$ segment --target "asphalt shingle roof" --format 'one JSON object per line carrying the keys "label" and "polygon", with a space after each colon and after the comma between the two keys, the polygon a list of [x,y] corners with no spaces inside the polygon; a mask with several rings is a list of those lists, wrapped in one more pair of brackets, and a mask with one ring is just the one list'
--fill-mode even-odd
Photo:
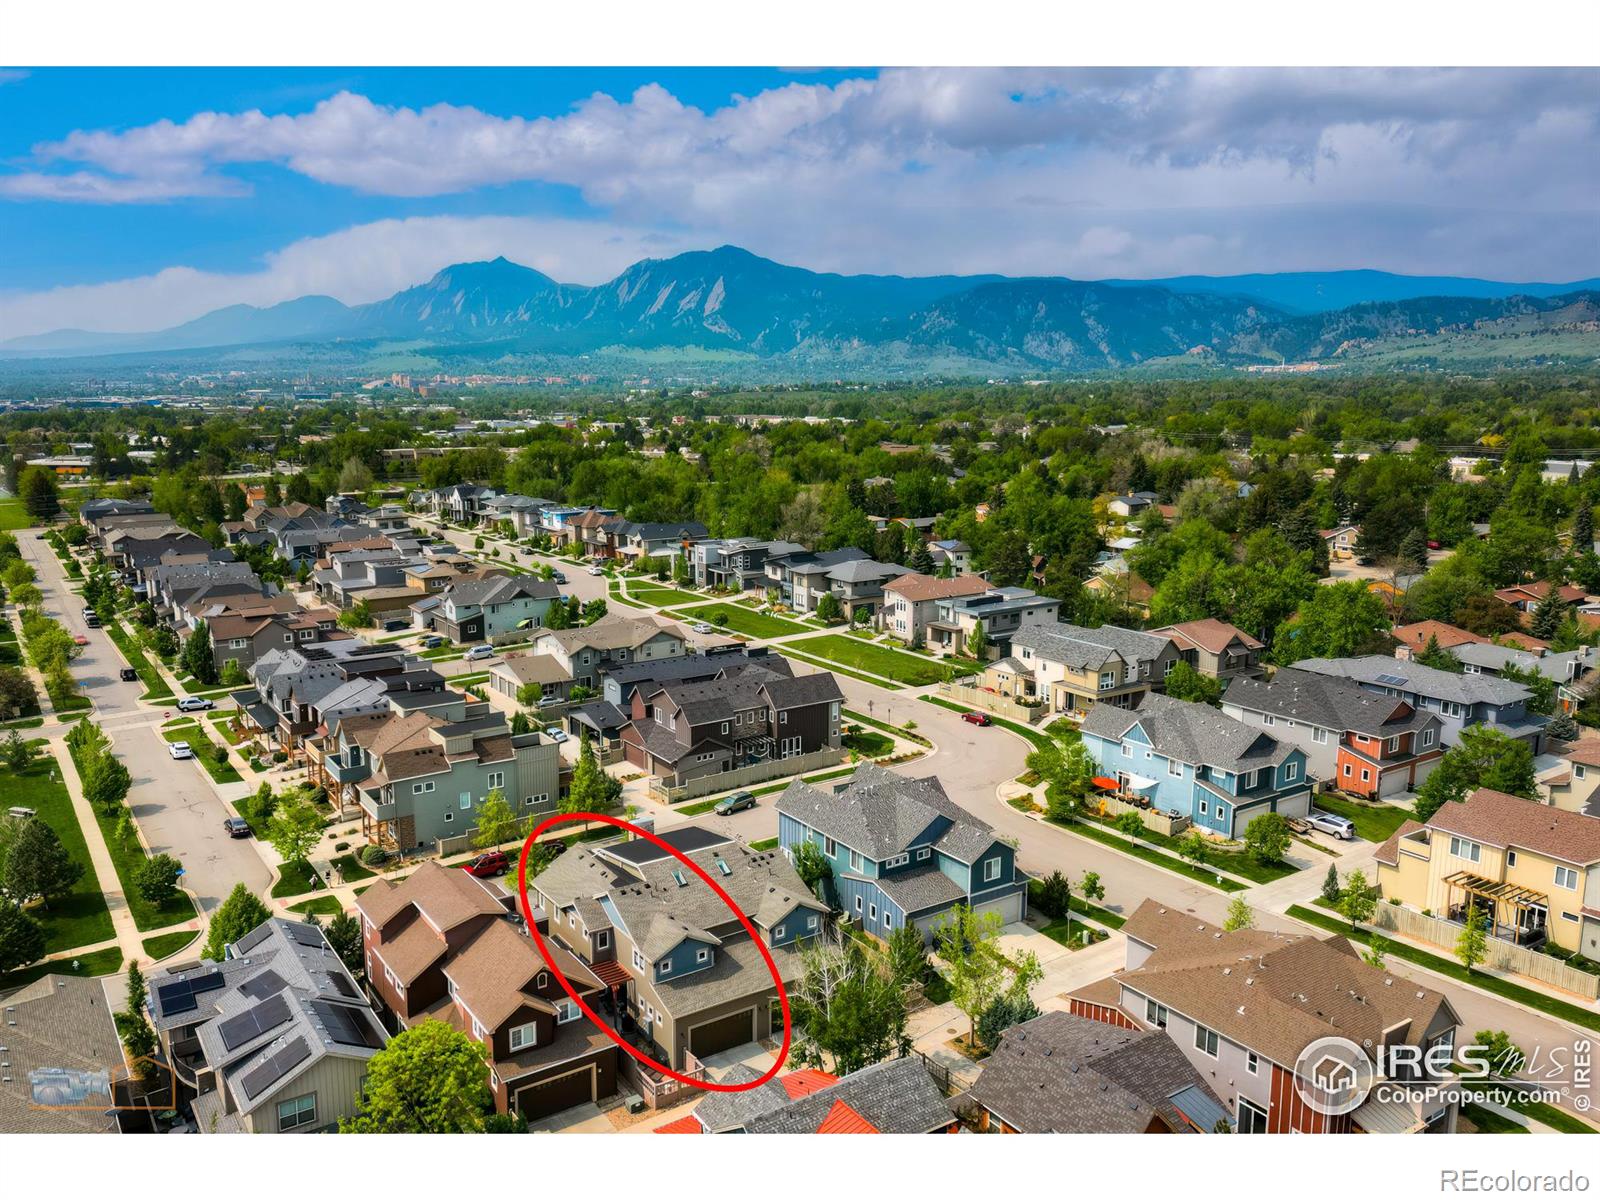
{"label": "asphalt shingle roof", "polygon": [[1143,696],[1137,708],[1123,709],[1103,704],[1094,706],[1080,728],[1083,733],[1118,741],[1135,725],[1142,729],[1156,753],[1191,764],[1203,764],[1235,773],[1281,763],[1295,748],[1279,742],[1263,731],[1229,717],[1205,704],[1175,700],[1155,692]]}

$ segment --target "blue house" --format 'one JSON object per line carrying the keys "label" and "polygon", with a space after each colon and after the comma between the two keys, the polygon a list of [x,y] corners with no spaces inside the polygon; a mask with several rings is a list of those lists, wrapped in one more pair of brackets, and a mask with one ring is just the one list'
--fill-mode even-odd
{"label": "blue house", "polygon": [[1186,817],[1203,830],[1234,838],[1242,837],[1252,818],[1273,811],[1289,817],[1306,817],[1311,802],[1306,752],[1203,704],[1181,701],[1153,692],[1143,697],[1136,709],[1120,709],[1106,704],[1095,705],[1081,727],[1083,742],[1104,777],[1116,779],[1121,795],[1147,799],[1157,810]]}
{"label": "blue house", "polygon": [[937,778],[911,779],[872,765],[862,765],[847,782],[830,792],[796,781],[779,797],[779,843],[789,855],[804,840],[817,845],[833,869],[827,898],[866,931],[884,939],[904,924],[914,925],[929,939],[940,914],[962,903],[979,913],[998,913],[1006,924],[1024,919],[1029,876],[1016,866],[1014,848],[999,839],[990,826],[951,802]]}

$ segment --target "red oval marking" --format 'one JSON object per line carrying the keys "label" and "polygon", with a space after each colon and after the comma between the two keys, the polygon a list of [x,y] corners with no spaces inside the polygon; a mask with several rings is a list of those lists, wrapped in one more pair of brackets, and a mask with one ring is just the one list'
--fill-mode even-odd
{"label": "red oval marking", "polygon": [[[637,1061],[685,1085],[713,1092],[739,1092],[758,1088],[776,1077],[786,1060],[792,1037],[792,1021],[787,993],[773,958],[754,927],[720,885],[704,870],[679,851],[655,835],[622,818],[596,813],[579,812],[552,815],[530,831],[519,856],[517,886],[526,927],[544,961],[569,997],[600,1031]],[[530,848],[543,832],[556,825],[580,821],[597,822],[630,832],[660,848],[690,870],[716,894],[735,916],[754,942],[775,983],[783,1018],[783,1040],[774,1064],[758,1078],[742,1084],[724,1084],[695,1079],[651,1058],[631,1045],[581,998],[556,964],[534,922],[528,897],[527,859]]]}

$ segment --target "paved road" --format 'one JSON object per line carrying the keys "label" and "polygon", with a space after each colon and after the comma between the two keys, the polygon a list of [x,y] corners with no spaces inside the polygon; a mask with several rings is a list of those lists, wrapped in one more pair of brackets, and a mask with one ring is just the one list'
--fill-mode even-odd
{"label": "paved road", "polygon": [[[491,546],[501,551],[498,561],[513,566],[530,569],[546,563],[565,574],[568,581],[562,588],[564,594],[577,596],[581,602],[608,597],[608,578],[603,576],[589,576],[585,568],[552,556],[538,554],[525,548],[510,550],[499,541],[486,541],[486,549]],[[415,516],[411,519],[420,528],[444,538],[465,552],[472,554],[484,553],[474,549],[475,533],[439,525],[424,517]],[[618,606],[620,612],[633,612],[624,606]]]}

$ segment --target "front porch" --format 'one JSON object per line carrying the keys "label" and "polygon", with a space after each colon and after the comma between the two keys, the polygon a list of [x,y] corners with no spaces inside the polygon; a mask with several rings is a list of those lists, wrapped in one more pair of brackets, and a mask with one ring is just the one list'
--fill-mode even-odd
{"label": "front porch", "polygon": [[1521,946],[1539,946],[1546,940],[1548,912],[1548,895],[1522,886],[1504,882],[1498,883],[1462,870],[1446,877],[1447,901],[1446,908],[1447,920],[1465,925],[1470,906],[1486,914],[1488,935]]}

